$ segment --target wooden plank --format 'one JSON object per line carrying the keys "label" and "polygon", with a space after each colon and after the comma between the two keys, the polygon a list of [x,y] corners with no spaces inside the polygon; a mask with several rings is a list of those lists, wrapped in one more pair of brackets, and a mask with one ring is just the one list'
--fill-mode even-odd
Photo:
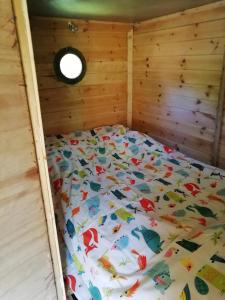
{"label": "wooden plank", "polygon": [[31,17],[31,27],[32,31],[36,29],[41,30],[39,29],[44,29],[44,31],[47,27],[49,30],[62,29],[68,28],[68,21],[74,23],[78,25],[79,29],[78,33],[90,31],[111,32],[127,32],[131,29],[133,24],[127,23],[115,22],[99,21],[91,20],[71,19],[57,18],[50,17],[52,18],[46,17],[38,17],[34,16],[36,17]]}
{"label": "wooden plank", "polygon": [[[35,41],[41,41],[42,38],[49,38],[51,42],[56,43],[61,41],[57,41],[57,36],[59,39],[59,37],[64,41],[65,40],[71,39],[76,42],[78,43],[79,42],[83,43],[88,40],[89,43],[94,43],[95,37],[98,42],[101,39],[108,41],[110,40],[120,42],[123,44],[127,43],[126,42],[126,38],[127,32],[126,30],[119,32],[115,32],[112,30],[110,36],[108,31],[103,32],[99,30],[100,31],[92,31],[76,32],[76,33],[69,31],[67,27],[64,29],[58,30],[60,29],[52,30],[46,30],[47,27],[43,28],[39,28],[38,30],[33,29],[32,32],[34,33],[35,37]],[[51,33],[49,36],[49,32]]]}
{"label": "wooden plank", "polygon": [[[49,119],[48,123],[52,123],[52,124],[56,123],[56,120],[65,120],[70,119],[71,121],[75,119],[81,119],[82,121],[82,115],[88,114],[92,118],[89,118],[91,123],[91,120],[97,119],[96,114],[97,111],[102,117],[102,111],[103,113],[106,109],[106,105],[94,108],[89,109],[87,108],[77,109],[73,109],[65,111],[46,113],[48,114],[43,114],[43,119],[47,118],[48,119]],[[124,107],[118,106],[120,105],[111,104],[110,106],[111,110],[104,114],[109,116],[111,115],[114,119],[116,113],[120,114],[124,112]],[[107,121],[107,125],[109,125],[111,121]],[[100,114],[98,110],[102,110]],[[101,122],[102,124],[102,120],[100,120]]]}
{"label": "wooden plank", "polygon": [[224,103],[223,114],[223,118],[222,125],[220,141],[219,152],[218,166],[221,168],[225,169],[225,101]]}
{"label": "wooden plank", "polygon": [[153,78],[151,81],[144,79],[139,80],[135,82],[134,88],[134,92],[138,91],[138,95],[142,90],[141,95],[144,93],[145,97],[153,95],[155,98],[156,94],[159,101],[162,95],[173,95],[185,99],[186,97],[191,99],[195,98],[196,103],[203,100],[206,100],[210,102],[218,102],[218,95],[219,87],[206,84],[191,85],[185,84],[180,84],[180,81],[174,82],[165,82],[161,80],[156,82]]}
{"label": "wooden plank", "polygon": [[221,54],[217,55],[212,55],[184,56],[186,55],[180,56],[165,56],[161,57],[153,56],[155,57],[149,56],[137,59],[135,56],[134,63],[134,72],[142,70],[147,71],[150,69],[153,70],[176,70],[178,73],[181,70],[193,70],[216,71],[221,71],[221,67],[223,60],[223,58]]}
{"label": "wooden plank", "polygon": [[15,47],[6,47],[2,42],[2,45],[0,49],[0,56],[1,62],[5,62],[11,60],[16,63],[16,62],[20,61],[20,57],[17,51],[14,51],[18,49],[16,43]]}
{"label": "wooden plank", "polygon": [[[127,72],[100,73],[96,75],[97,74],[89,73],[87,72],[84,78],[81,83],[78,84],[84,86],[95,85],[99,85],[112,83],[113,84],[121,84],[127,81]],[[40,93],[42,89],[51,88],[66,87],[67,85],[61,81],[58,80],[55,75],[47,75],[45,76],[39,76],[38,80]],[[74,86],[75,90],[76,86]]]}
{"label": "wooden plank", "polygon": [[[40,34],[35,35],[34,46],[38,47],[41,43],[42,45],[41,49],[46,51],[47,50],[52,50],[56,49],[60,47],[65,47],[69,44],[71,46],[85,50],[88,50],[91,46],[93,50],[106,49],[112,49],[112,47],[121,48],[126,47],[126,35],[122,34],[111,38],[109,34],[101,36],[100,34],[95,37],[95,33],[87,36],[82,33],[74,37],[74,35],[70,33],[65,32],[65,35],[58,35],[48,31],[45,31],[45,36],[39,35]],[[44,39],[48,39],[49,44],[42,43]]]}
{"label": "wooden plank", "polygon": [[127,77],[128,75],[127,82],[127,126],[130,128],[132,128],[132,105],[133,87],[133,29],[128,32],[128,38],[127,36],[128,44],[128,49],[127,68]]}
{"label": "wooden plank", "polygon": [[160,29],[156,31],[151,31],[151,27],[149,27],[150,30],[146,32],[141,32],[137,31],[134,42],[140,45],[144,45],[146,43],[150,43],[155,44],[159,43],[178,42],[198,40],[223,37],[225,36],[225,22],[224,18],[219,20],[213,20],[209,22],[197,23],[183,27],[178,27],[170,29]]}
{"label": "wooden plank", "polygon": [[149,20],[136,24],[136,28],[139,32],[142,31],[149,31],[159,30],[184,26],[192,24],[206,22],[214,20],[224,19],[225,7],[225,1],[224,0],[214,3],[210,4],[201,6],[196,8],[184,10],[184,11],[169,15],[156,18]]}
{"label": "wooden plank", "polygon": [[213,158],[212,163],[216,166],[218,166],[219,155],[219,151],[221,134],[223,123],[223,115],[224,111],[223,111],[225,103],[225,51],[224,53],[224,59],[223,63],[221,79],[220,86],[218,102],[217,110],[217,114],[215,130],[215,135],[213,151]]}
{"label": "wooden plank", "polygon": [[[88,73],[91,74],[98,74],[99,72],[108,73],[123,72],[127,72],[127,65],[126,61],[121,60],[115,61],[105,61],[101,60],[103,61],[95,61],[87,62]],[[55,75],[54,71],[54,67],[52,63],[44,64],[46,63],[41,63],[37,65],[37,73],[41,76],[48,76],[52,75],[53,76]]]}
{"label": "wooden plank", "polygon": [[[109,119],[104,119],[107,124],[114,124],[117,122],[127,124],[127,96],[128,48],[127,35],[132,26],[120,23],[72,20],[75,23],[79,25],[79,31],[75,33],[71,33],[68,29],[68,20],[55,19],[49,18],[36,18],[31,21],[32,25],[34,45],[41,104],[45,133],[60,133],[60,127],[64,133],[68,124],[68,132],[77,129],[83,129],[84,124],[90,124],[93,119],[93,127],[103,125],[101,110],[104,110]],[[78,84],[73,86],[69,86],[57,80],[54,72],[52,63],[56,52],[61,48],[68,45],[76,47],[83,52],[87,62],[87,72],[83,80]],[[57,117],[62,118],[63,122],[52,122],[48,119],[56,120],[53,112],[57,112]],[[119,119],[115,116],[118,112]],[[126,118],[121,121],[121,117]]]}
{"label": "wooden plank", "polygon": [[55,132],[67,133],[70,132],[74,131],[74,127],[79,129],[85,130],[90,129],[96,127],[114,124],[121,124],[126,125],[126,112],[122,111],[123,112],[107,112],[109,111],[105,112],[107,113],[101,112],[97,115],[93,115],[91,119],[84,118],[80,118],[79,115],[73,115],[68,113],[68,115],[63,118],[59,119],[57,123],[55,121],[48,118],[45,120],[45,116],[43,116],[43,121],[47,124],[45,132],[46,135],[55,134]]}
{"label": "wooden plank", "polygon": [[16,23],[18,35],[20,43],[20,48],[24,73],[28,100],[28,104],[30,112],[32,127],[34,138],[37,159],[43,198],[48,229],[48,235],[49,239],[55,278],[58,299],[66,299],[63,279],[61,262],[57,235],[53,205],[46,157],[45,147],[42,124],[38,91],[32,44],[30,28],[28,16],[27,5],[25,0],[13,0],[13,5],[16,18]]}
{"label": "wooden plank", "polygon": [[183,70],[178,72],[175,70],[162,70],[164,69],[154,70],[148,69],[148,71],[141,72],[139,71],[134,72],[134,80],[138,81],[144,79],[150,82],[153,78],[156,82],[161,80],[164,82],[177,82],[181,85],[183,84],[196,85],[201,84],[199,85],[205,84],[213,86],[219,86],[220,76],[221,71],[210,71],[204,72],[206,71],[192,70]]}
{"label": "wooden plank", "polygon": [[67,102],[60,100],[50,99],[46,101],[42,101],[41,108],[44,113],[42,114],[48,114],[53,113],[53,119],[54,117],[54,113],[58,112],[64,113],[62,112],[74,110],[77,114],[81,111],[86,111],[87,115],[88,113],[90,118],[93,112],[97,113],[99,109],[105,109],[109,108],[113,109],[118,106],[124,108],[126,107],[126,103],[120,100],[127,96],[123,94],[118,94],[116,95],[100,96],[89,98],[91,97],[85,97],[71,101],[65,101]]}
{"label": "wooden plank", "polygon": [[175,95],[165,94],[161,94],[159,98],[158,95],[151,95],[151,94],[146,96],[142,94],[134,94],[134,96],[136,100],[135,102],[139,103],[146,106],[147,107],[151,108],[151,106],[156,106],[161,109],[165,109],[165,110],[173,108],[173,109],[177,108],[178,109],[182,108],[183,110],[200,112],[203,114],[216,116],[216,111],[217,103],[215,102],[210,102],[206,100],[196,100],[195,98],[187,97],[182,97]]}
{"label": "wooden plank", "polygon": [[215,121],[216,115],[211,113],[205,113],[199,111],[195,108],[193,106],[192,110],[184,109],[183,107],[165,106],[167,107],[163,106],[160,107],[151,103],[150,105],[145,105],[147,104],[142,102],[138,101],[137,101],[134,106],[135,112],[138,113],[145,112],[145,114],[149,114],[150,117],[152,115],[151,114],[159,116],[165,120],[169,120],[179,122],[180,124],[191,123],[191,124],[212,129],[215,129]]}
{"label": "wooden plank", "polygon": [[136,58],[139,58],[151,56],[177,56],[183,55],[187,56],[192,55],[216,55],[220,54],[223,55],[225,44],[225,37],[221,38],[216,38],[210,39],[198,40],[179,42],[170,42],[158,44],[147,44],[143,47],[134,43],[134,47]]}
{"label": "wooden plank", "polygon": [[75,100],[84,99],[91,99],[100,95],[103,96],[115,95],[115,91],[116,91],[116,95],[119,94],[126,93],[126,89],[127,87],[125,82],[121,82],[123,83],[110,83],[91,85],[86,86],[84,85],[77,85],[76,87],[70,86],[65,86],[57,88],[56,87],[52,88],[45,87],[47,88],[42,89],[41,93],[42,97],[42,102],[50,100],[51,101],[57,100],[62,102],[66,102],[70,103],[73,102],[73,96]]}
{"label": "wooden plank", "polygon": [[[94,37],[91,41],[88,37],[84,40],[84,36],[81,41],[79,41],[79,37],[77,40],[73,39],[73,36],[68,36],[68,38],[63,37],[62,39],[58,36],[52,37],[53,41],[51,41],[51,36],[49,36],[49,44],[45,44],[41,47],[41,51],[58,51],[58,49],[63,48],[69,45],[72,47],[77,48],[82,51],[87,53],[90,52],[94,52],[103,51],[109,49],[119,50],[122,49],[126,49],[127,45],[124,41],[125,40],[125,36],[120,38],[119,40],[115,38],[114,39],[106,38],[101,38],[101,37],[95,40]],[[36,39],[38,40],[34,42],[34,47],[39,47],[43,38],[42,36],[41,39]]]}
{"label": "wooden plank", "polygon": [[[94,61],[101,61],[108,60],[108,61],[125,60],[126,62],[127,56],[127,48],[121,49],[104,49],[97,51],[95,51],[91,49],[86,49],[84,52],[82,48],[79,48],[80,52],[81,50],[85,56],[87,62]],[[44,50],[44,51],[38,47],[33,49],[38,49],[38,50],[35,54],[35,58],[36,62],[48,63],[53,61],[56,53],[59,49],[60,48],[58,48],[53,51],[48,51]],[[65,47],[65,44],[62,46]]]}
{"label": "wooden plank", "polygon": [[220,139],[219,156],[218,163],[219,167],[225,169],[225,106],[224,104],[224,109],[223,116],[224,114],[223,121],[223,125]]}
{"label": "wooden plank", "polygon": [[134,117],[134,124],[135,128],[143,132],[145,132],[158,141],[162,143],[170,146],[174,148],[179,148],[180,151],[202,161],[209,162],[211,157],[210,150],[212,146],[212,142],[203,139],[203,140],[188,134],[184,134],[175,128],[169,128],[165,126],[159,124],[149,123],[149,120],[144,120]]}
{"label": "wooden plank", "polygon": [[201,150],[203,160],[212,163],[214,134],[216,123],[216,115],[223,57],[225,45],[225,1],[219,2],[167,16],[157,18],[137,24],[134,29],[134,64],[133,111],[134,125],[153,133],[159,139],[179,144],[186,153],[201,160]]}
{"label": "wooden plank", "polygon": [[[190,124],[182,122],[178,122],[175,120],[166,120],[164,119],[160,116],[155,116],[151,115],[148,113],[139,112],[138,114],[134,115],[134,119],[138,119],[143,121],[146,122],[152,126],[166,128],[170,129],[171,131],[175,131],[174,133],[178,132],[183,135],[184,140],[187,136],[192,136],[200,141],[204,140],[213,143],[214,133],[214,129],[209,129],[205,127],[198,126],[195,124]],[[196,145],[191,145],[189,146],[195,148]],[[167,139],[170,139],[169,135]],[[176,139],[176,136],[174,136],[174,139]]]}
{"label": "wooden plank", "polygon": [[15,19],[12,6],[12,1],[0,0],[0,34],[1,38],[0,47],[0,97],[1,101],[0,118],[1,125],[0,128],[0,159],[2,163],[0,171],[0,226],[2,230],[0,232],[0,255],[1,259],[0,278],[0,299],[16,299],[20,300],[29,299],[57,299],[52,262],[51,259],[45,215],[43,211],[42,195],[33,138],[22,67],[15,24]]}

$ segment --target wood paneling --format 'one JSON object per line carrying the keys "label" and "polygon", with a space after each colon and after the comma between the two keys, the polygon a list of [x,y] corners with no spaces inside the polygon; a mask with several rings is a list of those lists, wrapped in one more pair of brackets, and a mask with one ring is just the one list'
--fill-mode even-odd
{"label": "wood paneling", "polygon": [[22,64],[23,69],[29,108],[35,147],[38,166],[43,199],[45,211],[45,216],[47,221],[48,235],[49,240],[56,286],[58,299],[62,300],[66,299],[61,260],[60,255],[55,219],[55,215],[53,205],[51,189],[50,185],[46,154],[41,114],[36,72],[35,68],[33,48],[28,13],[27,4],[27,0],[13,0],[13,7],[15,16],[17,33],[20,49]]}
{"label": "wood paneling", "polygon": [[190,9],[184,11],[169,15],[152,19],[141,23],[141,27],[137,27],[139,32],[162,30],[173,28],[186,26],[192,24],[197,24],[215,20],[224,19],[225,8],[224,4],[225,4],[224,0],[204,6],[200,6],[196,8]]}
{"label": "wood paneling", "polygon": [[[79,26],[79,31],[74,33],[68,30],[68,20],[63,19],[43,18],[36,17],[31,19],[31,24],[38,80],[42,114],[45,134],[51,134],[74,131],[76,129],[86,129],[103,125],[121,123],[126,125],[127,119],[127,77],[128,43],[127,39],[128,31],[132,28],[129,24],[74,20],[72,21]],[[86,75],[82,81],[76,85],[70,86],[58,81],[54,73],[53,66],[54,55],[59,49],[68,46],[72,46],[82,51],[87,61],[87,71]]]}
{"label": "wood paneling", "polygon": [[216,128],[215,133],[214,141],[213,154],[213,165],[214,165],[218,166],[220,159],[221,153],[222,155],[220,147],[222,147],[223,139],[222,141],[223,135],[223,117],[224,111],[223,113],[225,102],[225,50],[224,52],[223,66],[222,70],[220,86],[218,101],[217,106],[217,112],[215,128]]}
{"label": "wood paneling", "polygon": [[220,140],[219,157],[219,166],[224,169],[225,169],[225,100],[224,102],[223,115],[223,119],[221,133]]}
{"label": "wood paneling", "polygon": [[18,44],[11,1],[0,0],[0,31],[1,35],[0,52],[0,120],[1,124],[0,129],[0,159],[1,163],[0,178],[0,229],[0,299],[8,300],[15,299],[22,300],[33,299],[40,300],[47,299],[52,300],[57,298],[54,276],[49,245],[47,228],[43,204],[42,194],[30,118],[25,87],[24,75],[22,70],[21,59]]}
{"label": "wood paneling", "polygon": [[213,150],[218,102],[225,45],[225,0],[214,4],[151,20],[136,25],[134,31],[133,92],[133,127],[147,132],[152,136],[162,142],[177,147],[182,151],[193,157],[209,163],[213,161]]}
{"label": "wood paneling", "polygon": [[127,64],[128,68],[127,73],[128,77],[127,84],[127,125],[130,129],[132,126],[132,105],[133,99],[132,101],[133,95],[133,29],[131,29],[128,33],[128,60]]}

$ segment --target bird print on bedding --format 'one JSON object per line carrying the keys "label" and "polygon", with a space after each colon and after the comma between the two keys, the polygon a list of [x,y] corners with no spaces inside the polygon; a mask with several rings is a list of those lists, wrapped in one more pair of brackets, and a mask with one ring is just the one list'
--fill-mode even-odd
{"label": "bird print on bedding", "polygon": [[225,172],[191,159],[169,147],[158,143],[146,134],[129,130],[121,125],[96,128],[92,130],[47,137],[46,144],[49,172],[52,188],[64,275],[68,299],[91,300],[116,300],[129,298],[133,300],[202,300],[221,300],[225,298]]}

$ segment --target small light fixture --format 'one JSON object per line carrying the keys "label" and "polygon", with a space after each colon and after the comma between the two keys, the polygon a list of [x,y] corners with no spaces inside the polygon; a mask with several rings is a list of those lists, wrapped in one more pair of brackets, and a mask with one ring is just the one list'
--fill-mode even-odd
{"label": "small light fixture", "polygon": [[72,22],[68,22],[68,27],[69,31],[73,32],[77,32],[79,29],[78,25],[77,25]]}

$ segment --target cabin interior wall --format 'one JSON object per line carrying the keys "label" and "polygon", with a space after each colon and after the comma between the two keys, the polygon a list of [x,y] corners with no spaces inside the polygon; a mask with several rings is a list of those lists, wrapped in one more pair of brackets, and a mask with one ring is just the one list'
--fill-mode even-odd
{"label": "cabin interior wall", "polygon": [[13,10],[11,1],[0,0],[0,33],[1,38],[0,47],[0,97],[1,101],[0,118],[0,159],[1,163],[0,178],[0,250],[1,263],[0,270],[0,299],[8,300],[15,299],[40,299],[57,299],[55,283],[49,246],[48,235],[38,169],[26,92],[23,70],[21,60]]}
{"label": "cabin interior wall", "polygon": [[[132,125],[133,129],[144,131],[161,142],[177,148],[181,151],[192,157],[211,164],[214,156],[213,149],[217,109],[223,61],[225,41],[225,0],[220,2],[135,24],[116,23],[92,21],[73,20],[79,27],[79,31],[75,33],[70,32],[67,27],[68,23],[67,19],[31,17],[31,25],[42,113],[45,134],[53,134],[72,131],[76,129],[87,129],[103,125],[121,123],[127,125],[127,105],[128,107],[128,121],[132,112]],[[57,50],[70,45],[81,50],[87,58],[88,71],[86,76],[82,82],[74,86],[66,85],[56,79],[53,70],[53,59]],[[225,116],[224,119],[220,143],[219,166],[225,168]],[[128,55],[128,39],[130,28],[134,26],[133,39],[133,56]],[[131,87],[128,73],[128,57],[132,57],[133,81]]]}
{"label": "cabin interior wall", "polygon": [[[126,125],[127,121],[127,41],[128,32],[131,28],[131,24],[92,21],[72,20],[74,24],[78,25],[78,32],[72,32],[68,30],[68,20],[64,19],[42,18],[35,17],[31,19],[31,25],[37,73],[42,114],[44,129],[46,134],[54,134],[72,131],[76,129],[88,129],[103,125],[120,123]],[[54,55],[60,49],[69,46],[79,49],[84,55],[87,61],[87,72],[83,80],[78,85],[67,85],[57,80],[54,73],[53,67]]]}
{"label": "cabin interior wall", "polygon": [[[214,154],[213,148],[215,133],[215,124],[223,62],[225,42],[225,1],[175,14],[143,22],[135,26],[134,34],[133,87],[133,128],[146,132],[151,136],[164,143],[177,147],[183,152],[192,157],[208,163],[212,163]],[[220,166],[225,168],[225,122],[224,122],[221,142],[220,157]]]}
{"label": "cabin interior wall", "polygon": [[[136,25],[134,34],[133,85],[133,128],[147,132],[152,136],[165,143],[178,146],[182,152],[211,163],[216,113],[225,42],[225,3],[221,0],[221,4],[209,9],[207,7],[153,20]],[[24,78],[11,1],[0,0],[0,28],[1,32],[0,55],[0,87],[1,109],[0,113],[1,127],[0,131],[1,137],[0,157],[2,162],[0,174],[0,228],[4,229],[0,233],[1,262],[0,285],[0,299],[57,299],[53,272],[38,168]],[[77,21],[80,29],[79,33],[70,33],[67,28],[67,21],[50,19],[32,18],[32,29],[43,121],[46,134],[65,132],[77,129],[84,129],[102,125],[119,123],[126,124],[127,118],[127,34],[131,28],[131,24],[123,24]],[[89,70],[83,82],[73,87],[67,86],[55,79],[52,64],[55,51],[69,45],[80,49],[86,55]],[[225,168],[225,106],[224,112],[220,152],[220,166]]]}

